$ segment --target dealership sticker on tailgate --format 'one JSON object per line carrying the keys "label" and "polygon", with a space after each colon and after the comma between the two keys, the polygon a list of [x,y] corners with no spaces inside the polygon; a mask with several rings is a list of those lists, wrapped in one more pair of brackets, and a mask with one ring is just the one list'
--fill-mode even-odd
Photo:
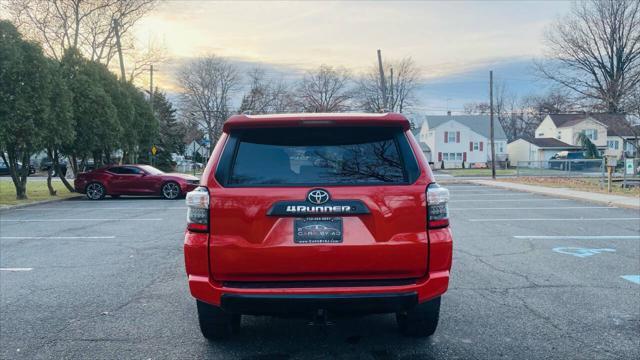
{"label": "dealership sticker on tailgate", "polygon": [[294,242],[302,244],[309,243],[340,243],[343,241],[342,234],[342,218],[330,217],[310,217],[308,218],[296,218],[294,221]]}

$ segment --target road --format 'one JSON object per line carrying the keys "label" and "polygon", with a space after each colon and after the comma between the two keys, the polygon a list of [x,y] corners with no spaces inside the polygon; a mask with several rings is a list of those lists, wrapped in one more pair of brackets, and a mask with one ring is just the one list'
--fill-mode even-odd
{"label": "road", "polygon": [[226,342],[211,345],[199,334],[194,301],[190,297],[184,272],[181,246],[185,219],[184,202],[153,199],[109,199],[102,201],[72,200],[1,212],[0,220],[0,359],[118,358],[157,359],[223,358],[228,359],[494,359],[499,358],[522,359],[628,359],[640,357],[640,285],[632,275],[640,276],[640,212],[466,184],[451,184],[452,200],[450,204],[454,239],[454,264],[450,288],[443,300],[440,325],[436,335],[427,339],[404,338],[397,333],[394,315],[378,315],[353,319],[336,319],[330,326],[310,326],[307,321],[244,316],[240,335]]}

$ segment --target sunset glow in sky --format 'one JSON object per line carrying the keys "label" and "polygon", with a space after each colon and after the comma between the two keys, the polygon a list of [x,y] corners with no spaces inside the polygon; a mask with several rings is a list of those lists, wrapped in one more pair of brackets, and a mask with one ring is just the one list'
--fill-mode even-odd
{"label": "sunset glow in sky", "polygon": [[171,69],[177,64],[191,57],[212,53],[243,62],[256,63],[289,71],[298,72],[325,64],[347,67],[357,73],[371,66],[376,61],[376,49],[381,48],[384,56],[390,58],[413,57],[420,68],[425,79],[441,79],[504,63],[528,61],[542,53],[544,28],[552,21],[568,11],[571,3],[558,1],[432,2],[337,2],[329,1],[307,2],[255,2],[169,1],[163,3],[151,14],[140,21],[135,31],[138,41],[145,43],[151,39],[164,44],[170,58],[165,67],[168,71],[158,73],[160,83],[171,88]]}

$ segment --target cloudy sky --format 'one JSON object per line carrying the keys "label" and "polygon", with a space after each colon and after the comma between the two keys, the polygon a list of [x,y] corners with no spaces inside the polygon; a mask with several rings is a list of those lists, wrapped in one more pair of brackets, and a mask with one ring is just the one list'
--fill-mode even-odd
{"label": "cloudy sky", "polygon": [[325,64],[348,67],[357,74],[370,67],[376,61],[376,49],[380,48],[386,58],[412,57],[421,69],[424,80],[419,92],[422,109],[429,112],[444,112],[447,106],[455,111],[465,102],[486,99],[488,70],[494,69],[496,80],[518,93],[537,91],[543,87],[531,73],[531,60],[543,53],[543,30],[554,20],[568,11],[571,3],[560,1],[504,1],[402,2],[364,1],[342,2],[327,1],[311,2],[252,2],[170,1],[160,5],[157,10],[138,24],[135,35],[142,42],[152,40],[163,43],[171,60],[158,75],[161,82],[170,88],[172,65],[193,57],[210,53],[228,57],[245,64],[261,64],[267,68],[295,74]]}

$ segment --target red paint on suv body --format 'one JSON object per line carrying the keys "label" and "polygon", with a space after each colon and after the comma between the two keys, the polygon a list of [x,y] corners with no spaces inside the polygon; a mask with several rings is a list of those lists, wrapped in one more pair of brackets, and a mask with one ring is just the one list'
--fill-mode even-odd
{"label": "red paint on suv body", "polygon": [[[447,290],[452,259],[452,239],[447,219],[435,228],[429,228],[427,217],[427,189],[430,185],[437,186],[427,161],[412,134],[407,120],[402,114],[299,114],[256,116],[237,115],[229,119],[203,174],[201,191],[208,193],[207,218],[204,225],[186,231],[184,248],[185,262],[191,294],[200,302],[225,309],[224,297],[229,296],[229,311],[243,311],[253,303],[249,300],[238,309],[231,300],[277,299],[293,305],[301,299],[318,301],[318,309],[322,308],[324,299],[352,297],[363,300],[365,309],[369,295],[378,302],[380,297],[413,294],[416,305],[437,298]],[[367,179],[351,184],[336,184],[319,180],[315,183],[251,184],[250,176],[237,176],[241,180],[230,181],[242,161],[250,162],[252,157],[242,160],[243,138],[260,146],[252,149],[271,149],[273,143],[288,151],[292,171],[287,173],[292,179],[340,165],[340,176]],[[371,152],[380,156],[382,166],[389,166],[392,172],[401,165],[379,152],[396,151],[385,136],[392,133],[403,158],[404,174],[397,173],[397,183],[376,182],[375,176],[383,177],[372,169],[372,175],[361,176],[356,169],[317,154],[324,148],[322,143],[306,152],[295,150],[306,143],[298,138],[310,135],[310,141],[321,142],[315,135],[323,132],[340,135],[331,151],[355,151],[348,159],[357,159],[360,150],[348,142],[350,135],[370,131],[372,140],[381,139]],[[315,189],[325,190],[331,198],[329,204],[351,204],[363,213],[329,215],[341,219],[341,243],[297,243],[295,220],[325,215],[276,213],[276,205],[282,202],[283,208],[304,204],[312,206],[307,199],[309,192]],[[278,140],[279,130],[291,135],[290,139]],[[248,313],[270,313],[265,309],[249,309]],[[265,147],[261,143],[261,132],[267,132]],[[260,307],[262,303],[256,300],[255,306]]]}

